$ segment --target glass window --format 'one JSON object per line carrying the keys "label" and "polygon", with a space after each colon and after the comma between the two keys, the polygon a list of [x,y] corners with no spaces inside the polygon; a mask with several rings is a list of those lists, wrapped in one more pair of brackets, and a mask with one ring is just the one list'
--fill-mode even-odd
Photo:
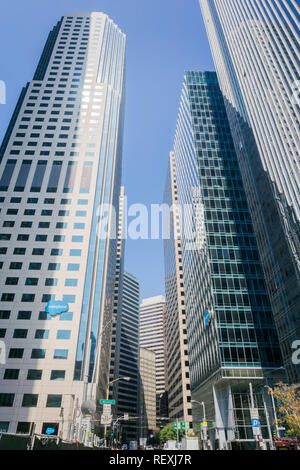
{"label": "glass window", "polygon": [[16,433],[19,434],[30,434],[32,423],[30,422],[18,422],[17,427]]}
{"label": "glass window", "polygon": [[72,236],[72,242],[79,242],[77,243],[83,242],[83,236]]}
{"label": "glass window", "polygon": [[71,330],[58,330],[57,333],[56,339],[70,339],[71,334]]}
{"label": "glass window", "polygon": [[28,176],[31,166],[32,161],[30,160],[23,160],[19,173],[14,190],[16,192],[20,192],[24,191],[26,184]]}
{"label": "glass window", "polygon": [[46,354],[46,350],[44,349],[32,349],[31,358],[34,359],[41,359],[45,358]]}
{"label": "glass window", "polygon": [[37,331],[36,329],[35,335],[35,339],[48,339],[49,335],[49,330],[42,329],[38,329]]}
{"label": "glass window", "polygon": [[23,348],[11,348],[9,352],[9,358],[19,359],[23,358],[24,350]]}
{"label": "glass window", "polygon": [[41,380],[42,376],[42,370],[30,369],[29,369],[27,373],[27,380]]}
{"label": "glass window", "polygon": [[52,370],[50,380],[63,381],[65,378],[65,370]]}
{"label": "glass window", "polygon": [[60,270],[60,263],[49,263],[48,266],[48,270]]}
{"label": "glass window", "polygon": [[79,269],[80,265],[78,264],[68,264],[68,266],[67,270],[70,271],[79,271]]}
{"label": "glass window", "polygon": [[0,421],[0,432],[8,432],[9,426],[9,422],[4,421]]}
{"label": "glass window", "polygon": [[67,359],[68,357],[68,350],[64,349],[55,349],[54,352],[54,359]]}
{"label": "glass window", "polygon": [[81,256],[81,252],[83,252],[79,249],[71,249],[70,252],[70,256]]}
{"label": "glass window", "polygon": [[31,316],[32,312],[30,311],[19,311],[17,317],[18,320],[30,320],[31,318]]}
{"label": "glass window", "polygon": [[0,191],[7,191],[16,165],[17,160],[13,160],[9,159],[7,162],[2,175],[0,182]]}
{"label": "glass window", "polygon": [[77,279],[69,278],[65,280],[65,286],[77,286],[78,282],[78,280]]}
{"label": "glass window", "polygon": [[49,394],[47,398],[47,400],[46,407],[50,407],[59,408],[61,407],[62,399],[62,395],[59,395]]}
{"label": "glass window", "polygon": [[6,369],[4,375],[4,379],[7,380],[16,380],[18,379],[20,370],[18,369]]}
{"label": "glass window", "polygon": [[24,394],[23,397],[22,403],[22,407],[36,407],[38,402],[38,394]]}
{"label": "glass window", "polygon": [[27,337],[28,331],[27,329],[15,329],[13,334],[13,338],[15,338],[22,339]]}
{"label": "glass window", "polygon": [[9,393],[0,393],[0,407],[12,407],[13,405],[15,394]]}
{"label": "glass window", "polygon": [[47,192],[56,192],[57,190],[59,180],[62,167],[62,161],[54,161],[49,179],[47,190]]}

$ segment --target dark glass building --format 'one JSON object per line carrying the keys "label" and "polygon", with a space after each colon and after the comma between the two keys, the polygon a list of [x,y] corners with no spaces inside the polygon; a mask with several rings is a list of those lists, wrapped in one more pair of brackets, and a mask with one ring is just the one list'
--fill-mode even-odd
{"label": "dark glass building", "polygon": [[252,446],[258,438],[254,436],[251,423],[250,409],[255,408],[260,418],[261,434],[265,439],[271,439],[269,423],[270,407],[263,389],[266,381],[277,380],[283,374],[281,354],[251,218],[222,95],[215,72],[185,72],[174,146],[174,166],[179,205],[181,209],[181,234],[183,277],[186,307],[190,376],[193,404],[193,419],[194,427],[205,415],[212,446],[225,447],[228,441],[245,442]]}

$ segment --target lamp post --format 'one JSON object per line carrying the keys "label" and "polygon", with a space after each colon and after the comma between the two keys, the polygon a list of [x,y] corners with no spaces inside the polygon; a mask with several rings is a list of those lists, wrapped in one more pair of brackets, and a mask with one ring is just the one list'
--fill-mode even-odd
{"label": "lamp post", "polygon": [[280,435],[278,427],[278,422],[276,410],[274,398],[273,392],[272,388],[267,385],[263,386],[268,389],[271,396],[272,405],[274,417],[275,419],[276,437],[279,438],[280,438]]}
{"label": "lamp post", "polygon": [[[200,402],[196,400],[191,400],[192,403],[196,403],[200,405],[202,405],[203,409],[203,422],[206,422],[206,413],[205,404],[202,400],[202,402]],[[206,430],[205,432],[203,428],[203,444],[204,450],[208,450],[207,447],[207,435]],[[206,424],[205,426],[207,426]]]}
{"label": "lamp post", "polygon": [[[108,400],[109,396],[109,389],[110,385],[120,380],[128,381],[128,383],[131,379],[130,377],[126,376],[124,377],[120,377],[115,379],[108,383],[106,393],[106,400]],[[107,426],[105,423],[104,435],[105,443],[105,447],[106,445],[106,438],[107,430]]]}

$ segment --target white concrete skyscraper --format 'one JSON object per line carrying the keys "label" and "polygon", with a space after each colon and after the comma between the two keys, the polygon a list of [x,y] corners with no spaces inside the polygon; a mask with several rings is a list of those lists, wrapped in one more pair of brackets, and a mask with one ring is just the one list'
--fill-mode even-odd
{"label": "white concrete skyscraper", "polygon": [[292,363],[293,343],[300,338],[300,129],[300,117],[299,2],[293,0],[199,0],[212,51],[220,85],[224,98],[256,234],[261,258],[280,342],[285,367],[291,382],[300,382],[300,366]]}
{"label": "white concrete skyscraper", "polygon": [[164,417],[167,410],[167,384],[166,351],[166,306],[165,297],[161,295],[149,298],[143,300],[140,306],[140,347],[155,352],[156,356],[156,383],[157,405],[157,417]]}
{"label": "white concrete skyscraper", "polygon": [[54,433],[66,438],[81,438],[78,431],[84,432],[84,421],[79,418],[82,402],[88,400],[95,402],[104,397],[108,382],[117,248],[114,226],[113,212],[102,218],[98,208],[104,204],[114,204],[117,215],[121,178],[124,86],[125,36],[107,15],[99,12],[67,14],[61,19],[50,33],[33,79],[23,90],[0,149],[0,197],[1,205],[0,264],[1,273],[0,324],[1,337],[6,347],[6,363],[0,368],[0,428],[13,432],[28,432],[34,422],[36,433]]}

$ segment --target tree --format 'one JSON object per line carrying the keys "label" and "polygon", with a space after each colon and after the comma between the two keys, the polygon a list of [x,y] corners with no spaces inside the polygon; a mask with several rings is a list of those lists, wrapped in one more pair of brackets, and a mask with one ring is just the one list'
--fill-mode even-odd
{"label": "tree", "polygon": [[277,403],[276,409],[278,416],[278,423],[282,425],[287,425],[288,428],[286,434],[289,436],[300,437],[300,397],[299,390],[297,390],[295,386],[289,386],[280,382],[273,390],[269,388],[269,394],[273,393],[273,395]]}
{"label": "tree", "polygon": [[[177,440],[177,432],[174,428],[174,424],[173,423],[169,423],[160,430],[159,434],[159,438],[161,443],[164,443],[169,440]],[[178,431],[179,439],[180,441],[183,435],[182,431]]]}

